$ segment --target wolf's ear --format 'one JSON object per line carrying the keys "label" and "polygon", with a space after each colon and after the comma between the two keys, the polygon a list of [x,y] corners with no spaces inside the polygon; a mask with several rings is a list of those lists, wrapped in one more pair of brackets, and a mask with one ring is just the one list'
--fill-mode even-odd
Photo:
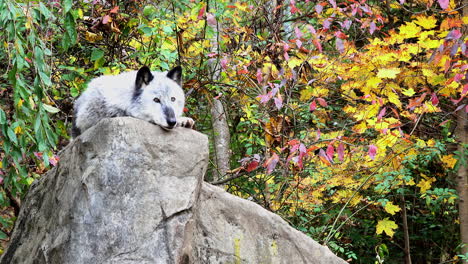
{"label": "wolf's ear", "polygon": [[151,72],[149,68],[146,66],[144,66],[138,70],[135,83],[136,89],[140,89],[141,88],[143,84],[147,85],[152,81],[154,77]]}
{"label": "wolf's ear", "polygon": [[182,70],[181,66],[177,66],[171,70],[167,73],[167,77],[173,80],[181,86],[182,80]]}

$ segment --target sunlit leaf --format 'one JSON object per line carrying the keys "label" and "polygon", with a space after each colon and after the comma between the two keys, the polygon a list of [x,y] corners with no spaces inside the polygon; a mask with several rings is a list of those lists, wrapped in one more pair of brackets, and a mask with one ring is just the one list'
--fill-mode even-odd
{"label": "sunlit leaf", "polygon": [[394,233],[395,233],[395,229],[399,228],[398,227],[394,221],[390,220],[388,219],[390,218],[384,218],[383,220],[379,220],[376,227],[376,234],[382,234],[384,231],[388,236],[393,237]]}

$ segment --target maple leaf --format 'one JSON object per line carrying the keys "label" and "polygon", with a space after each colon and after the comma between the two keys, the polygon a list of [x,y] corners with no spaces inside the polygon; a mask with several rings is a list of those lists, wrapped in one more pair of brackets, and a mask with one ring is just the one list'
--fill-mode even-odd
{"label": "maple leaf", "polygon": [[436,27],[437,21],[435,17],[433,16],[429,16],[422,15],[418,16],[416,21],[414,22],[418,25],[424,28],[425,29],[431,29],[435,27]]}
{"label": "maple leaf", "polygon": [[402,71],[398,68],[388,68],[386,69],[379,69],[378,74],[377,72],[377,77],[382,78],[388,78],[392,79],[396,78],[397,74],[398,74]]}
{"label": "maple leaf", "polygon": [[423,178],[419,182],[416,186],[420,188],[420,192],[422,193],[426,193],[431,187],[433,182],[437,181],[436,180],[436,178],[432,177],[430,178],[423,174],[421,174]]}
{"label": "maple leaf", "polygon": [[393,237],[393,236],[395,232],[394,230],[398,228],[398,227],[394,221],[390,220],[388,219],[390,218],[384,218],[383,220],[379,220],[376,227],[376,234],[382,234],[382,232],[385,232],[388,236]]}
{"label": "maple leaf", "polygon": [[401,211],[401,208],[398,206],[393,204],[393,202],[387,202],[384,207],[385,211],[391,214],[391,215],[395,215],[395,213]]}
{"label": "maple leaf", "polygon": [[405,38],[413,38],[418,37],[419,32],[420,34],[421,28],[413,22],[409,23],[408,22],[404,25],[400,26],[400,35]]}
{"label": "maple leaf", "polygon": [[443,156],[442,156],[441,160],[447,168],[453,169],[458,160],[451,155],[445,155]]}

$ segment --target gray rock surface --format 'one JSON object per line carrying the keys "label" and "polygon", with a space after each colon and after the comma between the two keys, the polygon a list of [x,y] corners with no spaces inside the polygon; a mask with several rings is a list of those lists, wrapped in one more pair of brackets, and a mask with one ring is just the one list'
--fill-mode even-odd
{"label": "gray rock surface", "polygon": [[253,203],[231,195],[221,189],[202,182],[208,162],[208,140],[206,136],[190,129],[178,128],[172,131],[166,131],[157,126],[132,118],[124,117],[103,120],[70,143],[61,153],[59,165],[33,184],[22,206],[9,247],[2,256],[0,264],[15,263],[27,264],[110,263],[122,264],[173,263],[346,263],[327,249],[293,228],[278,216]]}

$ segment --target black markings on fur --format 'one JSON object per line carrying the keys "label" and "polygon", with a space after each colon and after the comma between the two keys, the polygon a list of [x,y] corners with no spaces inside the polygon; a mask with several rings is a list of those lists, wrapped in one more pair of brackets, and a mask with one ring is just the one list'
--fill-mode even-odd
{"label": "black markings on fur", "polygon": [[163,108],[163,112],[165,116],[168,127],[174,127],[176,125],[176,121],[175,114],[172,108],[167,106],[164,106]]}
{"label": "black markings on fur", "polygon": [[78,137],[81,133],[81,131],[76,125],[76,119],[78,115],[77,109],[74,110],[74,115],[72,121],[72,128],[71,133],[73,138],[74,138]]}
{"label": "black markings on fur", "polygon": [[141,89],[143,84],[147,85],[152,81],[154,77],[151,72],[149,68],[147,66],[143,66],[142,68],[138,70],[135,82],[135,89],[137,90]]}
{"label": "black markings on fur", "polygon": [[72,128],[71,133],[73,138],[74,138],[78,137],[81,133],[81,131],[76,125],[76,118],[73,118],[72,124]]}
{"label": "black markings on fur", "polygon": [[177,66],[171,70],[167,73],[167,77],[175,81],[180,87],[182,83],[182,70],[181,66]]}

